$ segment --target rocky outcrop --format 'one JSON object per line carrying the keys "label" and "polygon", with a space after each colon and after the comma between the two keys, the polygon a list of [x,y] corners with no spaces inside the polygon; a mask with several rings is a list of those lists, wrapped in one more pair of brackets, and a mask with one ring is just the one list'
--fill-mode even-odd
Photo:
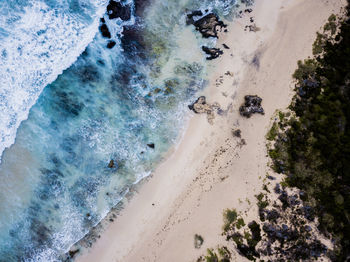
{"label": "rocky outcrop", "polygon": [[107,38],[111,38],[111,34],[107,26],[104,22],[105,21],[101,19],[102,25],[100,25],[99,29],[103,37]]}
{"label": "rocky outcrop", "polygon": [[111,0],[108,5],[107,8],[107,13],[109,17],[109,19],[114,19],[119,18],[124,21],[126,21],[130,19],[131,17],[131,9],[129,5],[124,6],[119,2],[118,2]]}
{"label": "rocky outcrop", "polygon": [[252,114],[258,113],[264,115],[264,110],[261,105],[262,99],[259,97],[255,95],[248,95],[246,96],[245,97],[245,102],[239,109],[241,115],[248,118],[251,117]]}
{"label": "rocky outcrop", "polygon": [[217,58],[224,53],[223,52],[221,49],[217,48],[211,48],[204,46],[202,46],[202,50],[208,55],[210,55],[205,58],[208,60],[212,60]]}
{"label": "rocky outcrop", "polygon": [[199,16],[203,15],[201,11],[195,11],[190,14],[187,15],[187,24],[193,24],[197,30],[201,33],[204,38],[214,37],[218,38],[217,30],[218,27],[222,28],[226,28],[228,26],[221,21],[220,21],[217,15],[213,13],[210,13],[199,19],[195,21],[194,21],[193,17],[195,16]]}
{"label": "rocky outcrop", "polygon": [[186,23],[188,25],[194,24],[195,22],[194,17],[197,16],[201,16],[203,15],[202,11],[198,10],[196,10],[189,14],[187,14]]}
{"label": "rocky outcrop", "polygon": [[205,96],[201,96],[192,104],[188,106],[190,110],[191,110],[198,114],[207,114],[207,118],[209,123],[212,124],[215,117],[215,111],[221,111],[220,105],[217,103],[210,104],[206,103],[206,99]]}

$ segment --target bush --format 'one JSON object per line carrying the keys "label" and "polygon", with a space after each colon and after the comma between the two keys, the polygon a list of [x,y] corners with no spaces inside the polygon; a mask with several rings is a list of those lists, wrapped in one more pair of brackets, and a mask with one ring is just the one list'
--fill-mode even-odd
{"label": "bush", "polygon": [[224,230],[225,232],[229,230],[232,223],[236,221],[238,215],[235,209],[228,209],[224,210],[224,215],[223,213],[224,219]]}
{"label": "bush", "polygon": [[[295,93],[290,109],[298,116],[287,121],[280,119],[286,126],[286,131],[277,135],[275,126],[268,134],[268,138],[275,138],[274,148],[269,150],[269,155],[273,161],[273,167],[276,171],[287,175],[286,185],[298,188],[306,193],[308,202],[316,208],[320,223],[320,228],[323,232],[332,234],[337,248],[337,257],[333,260],[344,261],[350,253],[350,242],[348,238],[350,231],[349,215],[350,211],[350,67],[350,19],[342,21],[334,42],[333,38],[318,34],[313,50],[316,55],[322,53],[322,57],[298,62],[298,67],[293,76],[296,80]],[[335,35],[337,31],[336,18],[333,14],[329,19],[324,29]],[[260,205],[264,205],[261,197],[259,201]]]}

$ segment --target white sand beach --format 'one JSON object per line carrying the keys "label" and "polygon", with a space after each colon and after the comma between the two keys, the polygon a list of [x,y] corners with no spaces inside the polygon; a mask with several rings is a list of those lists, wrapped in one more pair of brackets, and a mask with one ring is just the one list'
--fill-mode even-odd
{"label": "white sand beach", "polygon": [[[212,66],[211,82],[203,94],[209,103],[218,102],[223,109],[230,108],[226,116],[216,115],[213,125],[209,124],[205,115],[194,114],[179,144],[173,150],[167,160],[159,166],[148,182],[141,186],[139,190],[126,205],[124,209],[114,222],[110,224],[90,250],[77,257],[76,261],[82,262],[149,261],[194,261],[209,248],[215,247],[224,240],[221,234],[223,221],[222,214],[225,208],[235,208],[240,211],[249,210],[246,215],[252,218],[257,216],[257,210],[249,203],[255,203],[255,195],[261,188],[263,179],[269,171],[265,137],[275,110],[287,108],[293,94],[293,86],[292,75],[297,65],[297,61],[312,55],[312,44],[318,31],[332,13],[339,13],[345,4],[345,0],[256,0],[252,13],[243,13],[241,17],[228,24],[229,33],[220,33],[218,46],[224,43],[231,49],[224,49],[224,56],[209,62]],[[257,95],[261,97],[265,115],[255,115],[248,119],[241,117],[238,110],[246,95]],[[205,239],[201,249],[194,249],[194,234],[200,234]],[[245,143],[240,139],[232,135],[232,129],[240,128]],[[245,29],[246,25],[255,24],[260,30],[255,33]],[[235,261],[245,261],[241,256],[235,254]],[[252,16],[254,23],[249,22]]]}

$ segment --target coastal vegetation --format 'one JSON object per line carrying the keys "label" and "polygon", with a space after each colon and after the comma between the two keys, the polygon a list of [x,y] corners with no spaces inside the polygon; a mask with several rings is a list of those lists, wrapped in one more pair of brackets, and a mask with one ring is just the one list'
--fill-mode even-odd
{"label": "coastal vegetation", "polygon": [[334,253],[331,260],[338,261],[345,261],[350,252],[350,204],[350,168],[350,79],[350,32],[349,7],[347,7],[347,19],[340,20],[333,15],[330,16],[322,34],[318,33],[316,41],[313,47],[314,58],[298,62],[298,68],[293,75],[296,81],[295,89],[296,93],[290,106],[292,116],[279,121],[279,130],[273,148],[269,149],[269,154],[273,161],[273,167],[276,172],[286,174],[285,184],[291,187],[295,187],[301,190],[304,202],[314,209],[319,221],[319,228],[323,234],[331,238],[334,245]]}
{"label": "coastal vegetation", "polygon": [[[272,170],[283,175],[279,178],[267,174],[262,192],[256,195],[259,218],[247,223],[235,209],[225,209],[223,233],[227,242],[228,262],[233,250],[237,250],[239,254],[253,261],[307,261],[326,257],[332,261],[348,261],[350,252],[350,110],[350,9],[348,5],[344,19],[331,15],[321,33],[317,33],[316,40],[313,46],[313,57],[300,62],[293,76],[295,80],[295,94],[287,112],[277,112],[273,123],[266,136],[268,144],[268,154],[272,161]],[[197,261],[220,261],[219,250],[209,249],[207,255]]]}

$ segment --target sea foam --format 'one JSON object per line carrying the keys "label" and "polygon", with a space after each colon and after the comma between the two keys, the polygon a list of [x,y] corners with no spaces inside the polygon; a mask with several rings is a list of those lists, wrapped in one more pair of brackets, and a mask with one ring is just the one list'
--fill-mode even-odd
{"label": "sea foam", "polygon": [[42,1],[28,1],[22,6],[16,2],[17,7],[9,0],[1,3],[0,36],[0,127],[0,163],[3,150],[14,143],[17,129],[22,121],[27,118],[30,108],[34,105],[45,86],[53,81],[67,68],[75,61],[93,39],[98,29],[98,20],[105,10],[106,0],[91,1],[87,0],[75,5],[72,0],[64,4],[59,2],[49,5]]}

